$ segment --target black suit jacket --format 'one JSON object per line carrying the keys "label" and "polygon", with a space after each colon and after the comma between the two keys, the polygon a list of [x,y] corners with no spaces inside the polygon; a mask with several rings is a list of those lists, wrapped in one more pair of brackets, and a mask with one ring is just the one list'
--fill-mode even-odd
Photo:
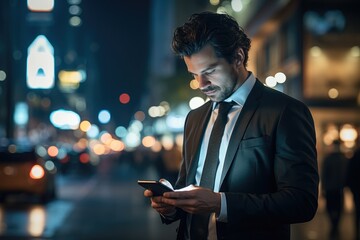
{"label": "black suit jacket", "polygon": [[[290,239],[290,224],[308,221],[312,219],[317,210],[318,188],[319,179],[317,167],[317,159],[315,133],[313,121],[310,111],[304,104],[280,92],[264,86],[261,82],[257,80],[246,101],[240,114],[232,134],[226,155],[220,186],[220,192],[225,192],[227,204],[227,223],[217,222],[218,239]],[[185,123],[183,153],[183,161],[176,186],[176,188],[181,188],[193,183],[195,175],[202,138],[212,110],[211,102],[209,101],[202,106],[189,112]],[[186,213],[179,209],[178,216],[181,220],[177,238],[183,239],[185,229]]]}

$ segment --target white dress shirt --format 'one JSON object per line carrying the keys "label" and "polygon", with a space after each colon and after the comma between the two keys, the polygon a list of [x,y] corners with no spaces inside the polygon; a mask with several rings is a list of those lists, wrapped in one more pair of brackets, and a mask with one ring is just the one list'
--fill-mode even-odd
{"label": "white dress shirt", "polygon": [[[231,102],[232,101],[236,103],[230,110],[228,115],[228,119],[222,139],[219,152],[219,162],[216,174],[215,182],[214,187],[214,192],[219,192],[220,186],[220,181],[224,165],[225,157],[231,136],[233,129],[248,96],[256,81],[254,75],[249,71],[249,75],[245,82],[229,97],[223,101]],[[199,185],[203,169],[208,146],[210,136],[213,126],[218,114],[218,104],[214,102],[213,107],[212,113],[205,132],[201,146],[197,170],[196,171],[195,181],[195,185]],[[215,217],[215,212],[211,215],[209,223],[209,230],[208,239],[217,239],[216,234],[216,220],[218,221],[227,222],[227,211],[226,198],[224,193],[221,193],[221,210],[219,216]]]}

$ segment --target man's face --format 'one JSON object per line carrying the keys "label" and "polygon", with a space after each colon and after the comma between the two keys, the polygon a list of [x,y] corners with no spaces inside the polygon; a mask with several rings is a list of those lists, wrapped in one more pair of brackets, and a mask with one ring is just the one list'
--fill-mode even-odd
{"label": "man's face", "polygon": [[238,73],[235,63],[230,64],[223,58],[217,57],[215,51],[211,45],[206,45],[203,49],[196,53],[190,56],[185,56],[184,60],[188,70],[194,77],[199,83],[199,87],[201,91],[213,101],[218,102],[222,101],[231,95],[240,85]]}

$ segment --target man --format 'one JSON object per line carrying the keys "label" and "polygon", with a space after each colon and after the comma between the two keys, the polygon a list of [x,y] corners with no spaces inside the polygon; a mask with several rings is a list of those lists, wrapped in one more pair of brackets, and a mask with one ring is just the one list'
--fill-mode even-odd
{"label": "man", "polygon": [[330,233],[332,237],[336,237],[339,233],[339,225],[343,209],[344,195],[343,189],[344,189],[346,173],[346,168],[347,160],[345,156],[341,151],[341,140],[335,140],[332,145],[332,151],[325,157],[323,161],[321,178],[322,182],[322,186],[323,194],[326,200],[326,209],[330,219],[331,224],[331,228]]}
{"label": "man", "polygon": [[[317,167],[314,126],[311,114],[304,104],[284,94],[266,87],[250,72],[246,68],[250,46],[250,41],[234,19],[228,15],[205,12],[192,15],[187,23],[175,30],[173,41],[173,50],[184,60],[188,70],[199,83],[200,89],[210,100],[202,106],[189,112],[185,122],[183,152],[183,160],[175,188],[179,189],[194,184],[192,190],[171,192],[155,197],[150,190],[145,190],[144,195],[151,198],[151,206],[160,213],[164,222],[169,223],[181,219],[178,231],[178,239],[290,239],[290,224],[308,221],[312,219],[317,209],[318,185],[319,178]],[[212,144],[212,129],[216,124],[215,120],[219,117],[224,102],[231,102],[224,133],[219,144]],[[218,149],[216,159],[215,170],[209,170],[210,160],[214,149]],[[211,181],[206,180],[210,175]]]}

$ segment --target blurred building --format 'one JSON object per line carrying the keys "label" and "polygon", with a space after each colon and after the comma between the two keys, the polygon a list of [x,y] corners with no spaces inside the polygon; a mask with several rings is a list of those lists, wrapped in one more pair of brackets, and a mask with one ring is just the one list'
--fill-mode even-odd
{"label": "blurred building", "polygon": [[267,81],[277,77],[277,73],[281,72],[285,74],[286,82],[274,82],[273,87],[305,102],[311,109],[316,124],[318,157],[320,164],[323,157],[329,151],[329,147],[334,140],[342,140],[342,151],[351,155],[357,144],[360,132],[360,17],[356,10],[358,5],[357,1],[351,0],[341,1],[337,0],[325,1],[320,0],[294,1],[258,1],[263,3],[246,24],[245,28],[253,38],[249,69],[253,69],[258,77],[268,85],[273,83]]}
{"label": "blurred building", "polygon": [[[84,56],[83,49],[79,47],[78,36],[80,29],[74,30],[79,22],[71,21],[74,16],[66,14],[69,6],[73,6],[82,1],[74,1],[70,2],[49,0],[37,1],[6,1],[0,3],[1,11],[0,15],[1,19],[0,28],[1,35],[0,46],[1,51],[0,64],[0,89],[0,137],[17,138],[29,138],[33,132],[35,140],[46,141],[52,138],[49,130],[54,127],[50,122],[50,113],[59,108],[71,109],[81,112],[85,109],[81,105],[83,89],[81,87],[75,94],[75,90],[79,88],[82,76],[74,78],[69,83],[69,76],[67,79],[60,74],[62,70],[68,70],[77,71],[84,70]],[[58,36],[67,36],[62,39]]]}
{"label": "blurred building", "polygon": [[[0,137],[21,138],[29,138],[36,142],[61,141],[72,138],[75,140],[85,135],[84,131],[79,130],[80,120],[89,122],[100,131],[111,132],[114,137],[114,129],[122,123],[125,127],[136,110],[143,88],[138,82],[142,82],[147,68],[147,56],[149,1],[115,2],[111,1],[87,2],[80,0],[27,0],[3,0],[0,5]],[[109,115],[107,120],[102,119],[101,113],[106,111]]]}

